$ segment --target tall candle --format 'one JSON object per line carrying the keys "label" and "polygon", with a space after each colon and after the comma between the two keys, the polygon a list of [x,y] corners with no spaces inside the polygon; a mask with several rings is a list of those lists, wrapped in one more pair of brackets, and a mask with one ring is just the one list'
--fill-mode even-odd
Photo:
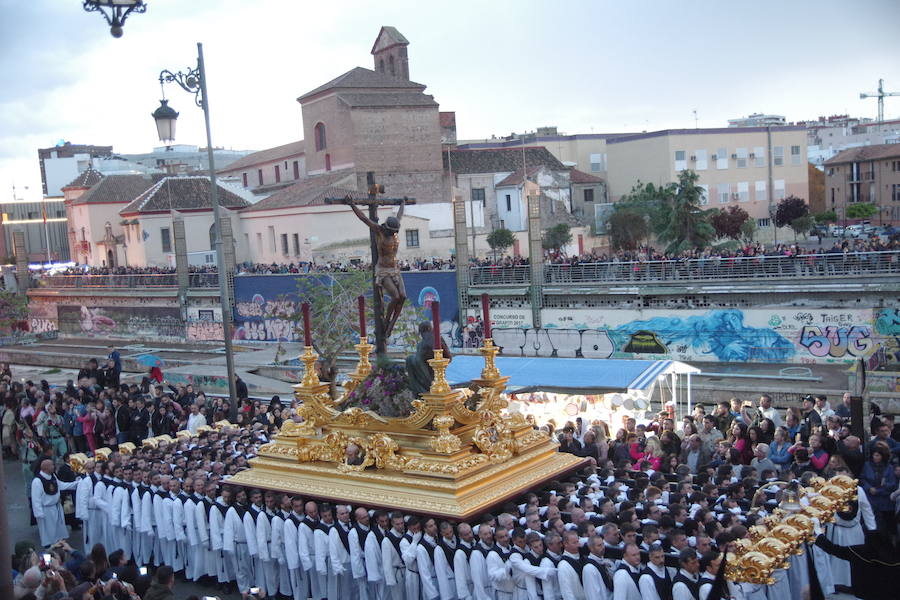
{"label": "tall candle", "polygon": [[358,298],[359,324],[360,330],[360,342],[364,342],[367,341],[366,321],[365,308],[365,299],[363,295],[359,295]]}
{"label": "tall candle", "polygon": [[310,306],[308,302],[304,302],[301,307],[302,311],[304,331],[304,346],[312,346],[310,314]]}
{"label": "tall candle", "polygon": [[486,339],[491,338],[491,327],[489,299],[489,295],[486,293],[482,293],[481,296],[482,316],[483,320],[484,338]]}
{"label": "tall candle", "polygon": [[434,342],[434,350],[442,350],[440,328],[440,307],[438,301],[432,301],[431,305],[432,313],[432,319]]}

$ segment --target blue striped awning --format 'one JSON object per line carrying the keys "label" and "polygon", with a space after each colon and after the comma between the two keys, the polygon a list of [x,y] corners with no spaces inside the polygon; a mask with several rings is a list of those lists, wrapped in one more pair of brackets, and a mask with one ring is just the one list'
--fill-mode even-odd
{"label": "blue striped awning", "polygon": [[[699,373],[699,369],[685,363],[669,360],[649,360],[519,357],[498,356],[495,363],[502,375],[510,377],[507,389],[514,392],[545,391],[575,392],[589,394],[648,389],[660,376],[672,373],[684,374]],[[463,386],[480,377],[484,362],[481,356],[456,355],[447,370],[447,379],[453,386]]]}

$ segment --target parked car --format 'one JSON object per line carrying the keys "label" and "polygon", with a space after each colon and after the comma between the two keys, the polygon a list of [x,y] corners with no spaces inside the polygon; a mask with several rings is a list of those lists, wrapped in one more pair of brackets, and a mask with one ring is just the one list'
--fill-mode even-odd
{"label": "parked car", "polygon": [[845,237],[856,238],[862,237],[864,234],[864,226],[861,224],[854,224],[846,227],[844,233]]}
{"label": "parked car", "polygon": [[831,233],[834,237],[844,237],[845,233],[845,229],[843,226],[835,225],[836,226],[832,226]]}

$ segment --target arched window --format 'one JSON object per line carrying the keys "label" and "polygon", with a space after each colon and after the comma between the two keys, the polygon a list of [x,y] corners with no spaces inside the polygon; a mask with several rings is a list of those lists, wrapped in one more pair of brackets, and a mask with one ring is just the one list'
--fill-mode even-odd
{"label": "arched window", "polygon": [[326,147],[326,134],[325,127],[323,123],[320,122],[316,124],[314,131],[315,147],[316,151],[323,151]]}
{"label": "arched window", "polygon": [[390,54],[389,59],[389,71],[391,76],[395,76],[396,75],[395,70],[395,63],[394,56]]}
{"label": "arched window", "polygon": [[385,70],[384,60],[383,59],[379,59],[379,66],[378,71],[383,73]]}
{"label": "arched window", "polygon": [[216,238],[215,221],[210,227],[208,232],[209,236],[209,246],[210,250],[215,250],[215,240]]}

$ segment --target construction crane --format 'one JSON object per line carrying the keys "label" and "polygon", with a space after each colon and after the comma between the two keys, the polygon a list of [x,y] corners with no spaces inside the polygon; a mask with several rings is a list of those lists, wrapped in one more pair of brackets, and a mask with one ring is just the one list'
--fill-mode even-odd
{"label": "construction crane", "polygon": [[860,99],[864,99],[874,97],[878,99],[878,103],[877,122],[884,122],[884,98],[890,96],[900,96],[900,92],[884,92],[883,79],[879,79],[879,85],[876,93],[860,93]]}

